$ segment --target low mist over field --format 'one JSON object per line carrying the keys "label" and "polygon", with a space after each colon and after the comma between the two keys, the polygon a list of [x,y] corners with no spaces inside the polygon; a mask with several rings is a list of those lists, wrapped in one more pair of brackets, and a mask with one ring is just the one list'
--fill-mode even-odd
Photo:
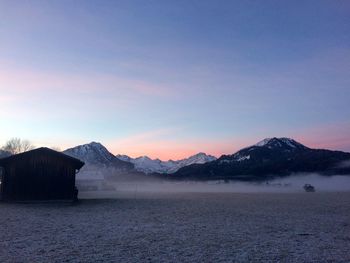
{"label": "low mist over field", "polygon": [[311,184],[316,188],[316,192],[337,192],[350,191],[350,177],[342,175],[329,177],[316,174],[299,174],[284,178],[278,178],[270,181],[258,182],[245,182],[220,180],[199,182],[197,181],[173,181],[163,180],[151,177],[147,178],[134,178],[128,181],[125,177],[100,180],[78,180],[77,183],[82,198],[117,197],[120,195],[132,195],[145,193],[149,194],[194,193],[301,193],[305,192],[303,188],[304,184]]}

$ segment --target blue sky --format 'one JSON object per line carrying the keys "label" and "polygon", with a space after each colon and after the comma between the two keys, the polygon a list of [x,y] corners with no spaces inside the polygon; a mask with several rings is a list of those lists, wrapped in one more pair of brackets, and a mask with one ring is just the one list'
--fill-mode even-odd
{"label": "blue sky", "polygon": [[92,141],[100,141],[115,153],[177,159],[201,151],[217,155],[233,152],[266,137],[277,136],[290,136],[310,146],[350,151],[350,108],[348,104],[350,97],[350,5],[348,1],[0,1],[0,144],[15,136],[30,139],[37,145],[58,146],[64,148]]}

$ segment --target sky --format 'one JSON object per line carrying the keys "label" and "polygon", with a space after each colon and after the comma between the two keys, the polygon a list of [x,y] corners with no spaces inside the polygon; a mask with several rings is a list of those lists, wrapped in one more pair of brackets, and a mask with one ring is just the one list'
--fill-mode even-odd
{"label": "sky", "polygon": [[60,0],[40,1],[0,0],[0,146],[13,137],[28,139],[36,146],[58,147],[62,149],[94,141],[102,142],[113,154],[127,154],[133,157],[144,155],[165,160],[183,158],[198,152],[205,152],[212,155],[231,154],[243,147],[251,145],[267,137],[291,137],[311,147],[350,151],[350,2],[346,0],[271,1],[175,0],[136,0],[120,1]]}

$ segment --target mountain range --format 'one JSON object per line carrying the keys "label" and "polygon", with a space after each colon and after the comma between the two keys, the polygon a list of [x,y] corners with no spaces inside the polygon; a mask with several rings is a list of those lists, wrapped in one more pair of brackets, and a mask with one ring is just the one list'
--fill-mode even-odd
{"label": "mountain range", "polygon": [[201,164],[213,161],[217,159],[216,157],[200,152],[200,153],[190,156],[190,157],[175,161],[171,160],[165,161],[158,159],[152,159],[146,156],[136,158],[132,158],[126,155],[116,155],[117,158],[124,161],[129,162],[134,164],[136,170],[147,174],[154,173],[164,173],[169,174],[174,173],[181,168],[193,164]]}
{"label": "mountain range", "polygon": [[338,174],[350,174],[350,167],[349,163],[350,157],[350,153],[320,149],[311,149],[289,138],[268,138],[252,146],[243,149],[231,155],[224,155],[214,161],[203,164],[195,164],[184,167],[180,169],[175,173],[171,175],[171,178],[186,179],[230,179],[253,180],[265,179],[276,176],[289,175],[293,173],[317,173],[329,175]]}
{"label": "mountain range", "polygon": [[146,156],[136,158],[132,158],[126,155],[117,155],[115,156],[106,149],[101,143],[96,142],[92,142],[87,144],[77,146],[63,151],[67,155],[77,158],[85,162],[85,165],[82,169],[78,177],[79,178],[84,178],[103,179],[106,168],[110,171],[122,173],[130,173],[139,172],[147,174],[156,173],[166,173],[164,174],[173,173],[185,166],[198,163],[203,163],[216,160],[216,157],[202,153],[197,154],[181,160],[175,161],[171,160],[167,161],[162,161],[158,159],[152,159]]}
{"label": "mountain range", "polygon": [[[290,138],[278,138],[274,137],[265,139],[252,146],[244,148],[237,152],[231,155],[223,155],[219,158],[203,153],[199,153],[184,159],[175,161],[171,160],[167,161],[163,161],[158,159],[152,159],[146,156],[132,158],[126,155],[114,155],[107,150],[103,145],[97,142],[93,142],[68,149],[62,152],[85,162],[85,165],[78,174],[76,178],[85,179],[104,179],[106,174],[133,175],[141,176],[145,174],[149,174],[165,178],[180,179],[210,180],[223,179],[250,180],[264,180],[271,177],[288,175],[294,173],[317,173],[329,175],[338,174],[350,174],[350,153],[320,149],[312,149]],[[8,156],[7,152],[0,150],[0,158]]]}

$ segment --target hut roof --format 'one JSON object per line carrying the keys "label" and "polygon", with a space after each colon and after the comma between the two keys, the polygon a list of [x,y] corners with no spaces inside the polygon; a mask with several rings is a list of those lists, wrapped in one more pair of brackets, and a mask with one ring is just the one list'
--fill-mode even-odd
{"label": "hut roof", "polygon": [[58,152],[49,148],[43,147],[36,149],[13,155],[0,159],[0,165],[15,161],[31,155],[37,153],[39,153],[43,155],[49,155],[54,156],[58,158],[64,159],[70,162],[74,165],[76,169],[80,169],[84,164],[85,163],[76,158],[72,157],[60,152]]}

